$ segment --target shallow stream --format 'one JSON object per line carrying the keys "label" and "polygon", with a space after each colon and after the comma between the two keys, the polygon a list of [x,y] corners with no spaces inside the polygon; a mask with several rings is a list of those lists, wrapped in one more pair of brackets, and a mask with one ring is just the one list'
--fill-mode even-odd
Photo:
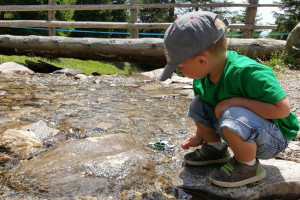
{"label": "shallow stream", "polygon": [[[43,74],[27,75],[0,75],[0,134],[9,128],[17,129],[24,125],[31,124],[40,120],[44,121],[51,127],[61,129],[65,128],[69,129],[69,138],[82,138],[99,136],[107,134],[112,134],[123,133],[133,135],[138,142],[146,147],[148,142],[163,139],[168,140],[176,145],[174,152],[165,152],[153,150],[151,154],[156,167],[156,173],[155,177],[164,177],[166,180],[171,177],[182,164],[182,157],[184,153],[180,148],[180,142],[190,135],[194,133],[195,129],[192,121],[186,114],[190,100],[183,95],[178,95],[178,87],[167,87],[160,83],[139,75],[128,77],[118,75],[91,77],[87,80],[76,80],[72,77],[68,77],[63,75]],[[162,196],[155,193],[144,195],[144,199],[155,199]],[[173,188],[168,191],[175,195],[181,192]],[[144,191],[151,191],[152,186],[144,185]],[[189,195],[183,193],[178,196]]]}

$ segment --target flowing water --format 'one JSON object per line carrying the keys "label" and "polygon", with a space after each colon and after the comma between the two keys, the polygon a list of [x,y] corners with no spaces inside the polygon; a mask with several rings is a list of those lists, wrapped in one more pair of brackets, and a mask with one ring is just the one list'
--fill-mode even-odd
{"label": "flowing water", "polygon": [[[76,80],[72,77],[68,77],[63,75],[43,74],[27,75],[6,75],[0,74],[0,134],[9,128],[17,129],[24,125],[31,124],[40,120],[45,121],[50,127],[57,128],[65,127],[72,129],[68,138],[82,138],[99,136],[107,134],[115,134],[120,133],[132,135],[142,145],[147,146],[148,142],[163,138],[170,141],[176,145],[175,152],[167,152],[153,151],[152,155],[156,168],[156,177],[171,177],[182,164],[182,157],[184,153],[180,148],[180,142],[190,135],[194,133],[195,129],[192,120],[186,115],[190,99],[178,94],[178,87],[167,87],[158,82],[149,80],[148,78],[138,75],[127,77],[117,75],[92,77],[86,80]],[[145,196],[144,199],[156,199],[159,195],[154,192]],[[168,191],[174,194],[179,192],[181,197],[188,194],[173,188]],[[145,184],[145,188],[149,187]]]}

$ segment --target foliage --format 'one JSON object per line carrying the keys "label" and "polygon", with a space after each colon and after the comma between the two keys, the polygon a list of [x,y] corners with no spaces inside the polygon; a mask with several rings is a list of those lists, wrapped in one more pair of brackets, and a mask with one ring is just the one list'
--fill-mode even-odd
{"label": "foliage", "polygon": [[[57,20],[66,21],[113,21],[111,22],[117,21],[124,22],[128,20],[128,12],[125,10],[102,10],[98,11],[57,11],[55,15]],[[0,20],[48,20],[48,14],[45,10],[44,12],[39,11],[35,12],[0,12]],[[126,0],[55,0],[57,5],[63,5],[86,4],[122,4],[126,3]],[[0,34],[23,35],[48,35],[48,31],[43,30],[31,29],[20,29],[4,28],[0,28]],[[48,0],[0,0],[0,5],[43,5],[48,4]],[[104,34],[82,33],[75,33],[71,34],[70,32],[58,32],[58,35],[64,36],[85,37],[111,37],[111,35]],[[123,30],[114,30],[106,29],[101,31],[125,31]],[[98,29],[87,29],[90,30],[99,31]],[[118,35],[114,35],[114,37],[118,37]]]}
{"label": "foliage", "polygon": [[271,53],[271,55],[270,60],[263,62],[262,63],[272,68],[274,71],[278,72],[282,70],[283,68],[281,67],[285,66],[285,62],[287,58],[287,54],[283,52],[274,52],[276,53]]}
{"label": "foliage", "polygon": [[[139,17],[141,22],[146,22],[151,23],[158,22],[156,23],[169,22],[173,22],[175,18],[174,10],[173,8],[169,9],[159,8],[153,8],[149,9],[140,9],[139,12]],[[175,1],[173,0],[139,0],[139,3],[142,4],[149,4],[168,3],[175,3]]]}
{"label": "foliage", "polygon": [[[176,18],[176,17],[184,14],[188,12],[202,10],[214,12],[218,14],[220,19],[226,18],[227,19],[231,19],[232,17],[236,17],[237,13],[232,12],[227,8],[221,8],[211,7],[203,8],[193,7],[191,8],[179,8],[173,9],[175,8],[165,9],[160,8],[146,9],[140,9],[139,12],[139,19],[141,22],[154,23],[169,22],[173,22]],[[205,4],[220,3],[220,0],[178,0],[175,2],[175,0],[139,0],[139,3],[150,4],[161,3],[183,3],[187,4],[194,3],[200,4],[198,3]],[[140,32],[149,33],[163,33],[166,31],[164,30],[158,30],[154,29],[156,30],[140,30]],[[226,0],[222,0],[222,3],[230,3],[230,2]],[[238,16],[242,17],[241,15]]]}
{"label": "foliage", "polygon": [[[90,10],[86,11],[75,11],[73,19],[76,21],[101,21],[120,22],[124,22],[128,20],[128,12],[125,10]],[[122,4],[126,3],[126,0],[76,0],[76,5],[85,4]],[[112,35],[111,34],[91,33],[72,33],[71,36],[74,37],[112,37]],[[126,32],[126,30],[122,29],[121,30],[107,29],[86,29],[89,31],[114,32],[112,31],[121,32]],[[124,37],[124,35],[113,35],[113,37]]]}
{"label": "foliage", "polygon": [[[40,12],[42,11],[39,11],[35,12],[1,12],[0,16],[0,20],[47,20],[48,18],[48,14],[46,11]],[[31,29],[19,29],[5,28],[1,28],[0,30],[0,34],[22,35],[48,35],[48,31]],[[0,5],[43,5],[48,4],[48,0],[0,0]],[[68,21],[72,20],[74,12],[75,11],[57,11],[55,16],[57,20],[63,20]],[[67,4],[71,4],[69,5],[75,4],[76,0],[55,0],[56,4],[60,5]],[[67,35],[69,34],[63,33],[59,33],[59,35]]]}
{"label": "foliage", "polygon": [[[226,18],[230,24],[242,24],[244,21],[245,16],[241,13],[237,11],[233,11],[233,12],[227,15]],[[240,29],[228,29],[226,35],[227,33],[227,37],[236,37],[241,35],[242,34],[242,30]]]}
{"label": "foliage", "polygon": [[[187,12],[196,11],[200,10],[213,12],[218,14],[219,18],[224,18],[231,14],[231,10],[230,12],[229,9],[225,7],[206,7],[200,8],[194,7],[196,8],[181,8],[182,11]],[[232,2],[225,0],[190,0],[179,0],[183,3],[196,3],[207,4],[222,3],[226,4],[227,3],[232,3]]]}
{"label": "foliage", "polygon": [[[283,13],[274,13],[274,17],[276,18],[275,24],[278,26],[277,30],[271,32],[272,34],[279,33],[287,33],[291,32],[294,27],[300,22],[300,1],[298,0],[281,0],[281,2],[283,5],[282,9]],[[279,39],[284,39],[284,41],[287,37],[287,35],[281,35],[277,36],[273,36],[274,38]]]}
{"label": "foliage", "polygon": [[[177,16],[175,14],[175,9],[173,8],[168,9],[160,8],[152,8],[150,9],[139,9],[138,11],[139,21],[145,23],[160,23],[173,22]],[[175,0],[139,0],[138,3],[143,4],[148,4],[167,3],[175,3]],[[139,30],[139,32],[144,33],[163,33],[166,31],[162,29],[151,29],[149,30]],[[146,36],[144,37],[148,37],[150,36]],[[139,36],[142,37],[144,36]],[[162,37],[164,36],[159,36]]]}

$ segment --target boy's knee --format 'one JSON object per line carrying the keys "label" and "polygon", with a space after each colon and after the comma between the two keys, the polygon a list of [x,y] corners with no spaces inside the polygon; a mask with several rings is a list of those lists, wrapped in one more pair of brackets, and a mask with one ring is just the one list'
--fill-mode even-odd
{"label": "boy's knee", "polygon": [[202,100],[201,100],[199,96],[196,96],[192,101],[188,112],[188,116],[192,118],[195,121],[208,127],[213,127],[215,122],[217,120],[214,114],[214,108],[210,105]]}
{"label": "boy's knee", "polygon": [[242,112],[243,114],[242,110],[246,110],[245,108],[237,107],[231,107],[227,109],[226,109],[221,116],[220,120],[228,119],[232,119],[236,120],[241,119],[242,121],[245,120],[245,117],[243,117]]}
{"label": "boy's knee", "polygon": [[253,130],[249,125],[249,119],[247,115],[248,112],[252,112],[247,109],[240,107],[230,107],[223,112],[219,121],[219,126],[218,128],[223,131],[224,128],[229,130],[233,132],[242,138],[242,140],[247,141],[245,140],[250,140],[250,142],[254,142],[253,138],[251,138],[251,137]]}

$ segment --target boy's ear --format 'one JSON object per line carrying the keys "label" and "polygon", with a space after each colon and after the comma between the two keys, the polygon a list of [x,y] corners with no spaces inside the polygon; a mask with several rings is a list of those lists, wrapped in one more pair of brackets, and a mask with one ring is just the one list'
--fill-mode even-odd
{"label": "boy's ear", "polygon": [[199,62],[201,65],[206,66],[207,66],[208,62],[208,60],[206,56],[200,55],[196,55],[198,56],[194,57],[195,61]]}

